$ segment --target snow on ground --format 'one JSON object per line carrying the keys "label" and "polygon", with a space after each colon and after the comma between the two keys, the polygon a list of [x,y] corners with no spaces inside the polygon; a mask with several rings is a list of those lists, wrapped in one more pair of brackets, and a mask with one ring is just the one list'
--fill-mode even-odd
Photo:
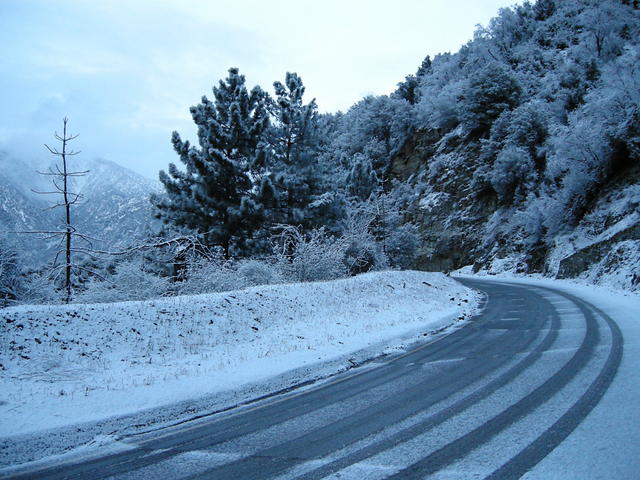
{"label": "snow on ground", "polygon": [[[12,454],[8,445],[30,444],[34,450],[46,435],[39,433],[38,441],[29,441],[29,436],[45,429],[57,428],[57,436],[69,425],[95,421],[183,402],[183,408],[176,413],[145,416],[145,422],[176,421],[175,415],[194,415],[201,409],[225,408],[222,392],[237,390],[246,385],[266,382],[267,387],[253,391],[270,392],[287,386],[269,380],[294,369],[306,368],[304,375],[318,375],[311,366],[343,358],[328,369],[344,369],[350,354],[365,350],[368,356],[378,355],[386,349],[399,346],[430,330],[441,328],[474,313],[478,298],[476,294],[443,274],[408,271],[371,273],[339,281],[254,287],[246,290],[194,296],[184,296],[141,302],[55,306],[20,306],[0,310],[0,449],[7,458],[0,459],[0,465],[43,456],[36,452]],[[332,373],[325,369],[321,375]]]}

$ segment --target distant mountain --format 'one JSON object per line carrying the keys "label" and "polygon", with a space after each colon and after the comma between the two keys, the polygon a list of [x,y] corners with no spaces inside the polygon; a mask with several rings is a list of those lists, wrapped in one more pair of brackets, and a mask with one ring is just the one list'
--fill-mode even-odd
{"label": "distant mountain", "polygon": [[74,188],[83,195],[82,201],[76,209],[78,231],[86,232],[98,239],[107,247],[113,247],[130,244],[136,236],[140,236],[149,224],[152,217],[151,205],[149,201],[149,194],[160,191],[160,184],[107,160],[98,159],[77,164],[80,169],[89,171],[86,176],[76,178]]}
{"label": "distant mountain", "polygon": [[[72,221],[78,231],[96,239],[94,247],[101,249],[116,249],[135,241],[153,221],[149,196],[160,189],[159,184],[110,161],[99,159],[90,160],[74,157],[71,163],[71,171],[89,171],[85,176],[74,178],[70,190],[82,194],[82,200],[72,208]],[[15,234],[10,232],[59,230],[64,221],[64,209],[51,207],[62,199],[57,195],[44,195],[36,193],[53,191],[49,176],[38,175],[37,171],[47,171],[54,165],[40,165],[17,158],[6,152],[0,152],[0,229],[8,235],[10,241],[23,251],[25,259],[30,263],[41,264],[51,260],[56,246],[56,240],[44,240],[37,235]]]}

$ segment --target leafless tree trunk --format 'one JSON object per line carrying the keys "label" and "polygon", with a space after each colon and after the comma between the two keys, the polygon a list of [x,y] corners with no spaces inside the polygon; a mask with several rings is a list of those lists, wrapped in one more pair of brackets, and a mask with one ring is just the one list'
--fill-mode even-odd
{"label": "leafless tree trunk", "polygon": [[62,195],[62,202],[55,203],[51,208],[63,207],[65,212],[65,223],[60,231],[44,232],[32,232],[46,234],[50,237],[62,237],[61,246],[64,242],[64,249],[59,249],[54,260],[54,269],[59,257],[64,254],[65,261],[62,267],[64,274],[64,286],[67,304],[71,299],[72,293],[72,274],[73,270],[72,255],[73,251],[72,242],[75,235],[86,240],[83,235],[79,234],[73,226],[71,218],[71,206],[77,203],[83,196],[70,190],[70,178],[83,176],[89,171],[69,171],[67,157],[74,156],[81,152],[69,149],[69,143],[79,136],[66,133],[68,120],[65,116],[63,120],[63,135],[61,136],[56,132],[54,136],[61,144],[61,150],[44,145],[50,153],[61,158],[62,165],[57,164],[46,172],[37,172],[43,175],[50,176],[54,187],[54,191],[35,193]]}

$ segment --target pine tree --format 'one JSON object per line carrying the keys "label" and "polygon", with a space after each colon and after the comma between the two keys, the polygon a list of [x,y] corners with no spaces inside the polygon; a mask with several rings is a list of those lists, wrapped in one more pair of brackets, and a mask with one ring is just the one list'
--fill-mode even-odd
{"label": "pine tree", "polygon": [[266,155],[263,134],[269,125],[269,119],[266,107],[267,94],[256,86],[249,92],[245,85],[245,77],[235,68],[230,68],[228,77],[213,88],[214,102],[203,96],[200,104],[190,108],[192,117],[198,128],[199,148],[191,145],[189,141],[183,141],[177,131],[172,134],[172,143],[186,169],[180,171],[174,164],[170,164],[168,173],[160,171],[160,179],[166,190],[165,195],[152,197],[152,202],[158,209],[157,216],[165,222],[197,231],[207,246],[219,246],[225,257],[247,254],[252,246],[252,235],[260,228],[264,214],[263,207],[259,204],[254,186],[255,175],[264,164]]}
{"label": "pine tree", "polygon": [[274,221],[291,225],[307,224],[310,220],[307,207],[317,193],[317,178],[318,172],[315,164],[318,127],[317,105],[314,98],[307,104],[302,103],[305,89],[301,78],[295,73],[287,72],[284,85],[280,81],[273,82],[276,96],[273,108],[276,122],[271,131],[271,141],[274,153],[271,166],[272,179],[267,186],[277,190],[276,208],[274,212]]}
{"label": "pine tree", "polygon": [[420,78],[423,77],[428,74],[432,71],[432,61],[429,55],[427,55],[421,64],[417,71],[416,76],[416,77]]}

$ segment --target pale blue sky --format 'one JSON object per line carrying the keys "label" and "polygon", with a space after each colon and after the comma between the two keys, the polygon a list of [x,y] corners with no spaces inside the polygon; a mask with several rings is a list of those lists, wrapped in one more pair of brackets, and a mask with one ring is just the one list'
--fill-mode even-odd
{"label": "pale blue sky", "polygon": [[425,55],[457,50],[472,37],[476,23],[485,25],[498,9],[515,3],[508,0],[312,0],[281,1],[203,0],[0,0],[0,149],[25,157],[47,157],[42,143],[50,142],[53,131],[60,128],[62,116],[69,116],[71,130],[80,134],[75,144],[86,156],[107,158],[151,178],[177,158],[170,146],[170,132],[177,129],[186,138],[195,136],[188,109],[204,95],[211,96],[211,89],[231,66],[238,66],[250,85],[258,84],[271,92],[274,80],[283,80],[286,71],[297,71],[307,87],[308,100],[315,97],[321,111],[344,110],[367,94],[388,94],[406,74],[415,72]]}

